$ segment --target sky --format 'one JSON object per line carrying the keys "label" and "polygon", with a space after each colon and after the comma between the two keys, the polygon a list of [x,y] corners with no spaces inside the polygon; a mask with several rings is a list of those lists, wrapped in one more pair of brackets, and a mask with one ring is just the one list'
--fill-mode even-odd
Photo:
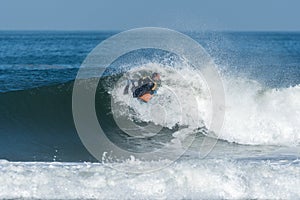
{"label": "sky", "polygon": [[248,31],[300,31],[300,0],[118,0],[17,0],[0,0],[0,30],[125,30],[139,27],[152,26],[169,28],[179,30],[191,31],[198,30],[225,30]]}

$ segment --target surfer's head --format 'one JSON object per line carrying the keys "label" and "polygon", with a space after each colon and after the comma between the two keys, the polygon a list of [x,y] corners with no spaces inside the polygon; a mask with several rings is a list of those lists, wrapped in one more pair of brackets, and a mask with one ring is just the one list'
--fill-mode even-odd
{"label": "surfer's head", "polygon": [[155,81],[160,81],[160,74],[156,72],[152,74],[152,79]]}

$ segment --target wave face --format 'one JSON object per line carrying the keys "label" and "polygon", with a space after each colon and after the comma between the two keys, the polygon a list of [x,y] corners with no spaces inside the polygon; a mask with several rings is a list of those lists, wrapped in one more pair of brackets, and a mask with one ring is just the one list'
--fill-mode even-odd
{"label": "wave face", "polygon": [[[76,134],[76,130],[73,124],[71,105],[72,83],[68,83],[41,87],[25,90],[0,93],[0,106],[1,114],[0,118],[1,130],[1,157],[11,160],[40,160],[51,161],[58,159],[75,160],[87,158],[89,157]],[[64,148],[68,153],[59,151]]]}

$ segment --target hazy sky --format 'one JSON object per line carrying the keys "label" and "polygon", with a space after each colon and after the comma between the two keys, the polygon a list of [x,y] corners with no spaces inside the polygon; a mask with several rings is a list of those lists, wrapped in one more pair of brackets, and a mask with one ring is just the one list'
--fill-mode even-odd
{"label": "hazy sky", "polygon": [[179,30],[267,30],[292,31],[300,31],[300,0],[197,0],[118,0],[108,0],[104,1],[100,0],[0,0],[0,30],[97,30],[124,30],[137,27],[152,26],[157,26],[171,28]]}

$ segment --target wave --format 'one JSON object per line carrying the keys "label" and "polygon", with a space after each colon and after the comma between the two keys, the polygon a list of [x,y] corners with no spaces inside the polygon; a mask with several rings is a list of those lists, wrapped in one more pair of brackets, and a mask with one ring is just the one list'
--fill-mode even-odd
{"label": "wave", "polygon": [[[202,77],[193,69],[183,66],[175,70],[156,63],[150,63],[132,69],[126,73],[103,77],[99,83],[95,100],[98,119],[102,127],[114,141],[125,148],[133,148],[142,149],[146,146],[182,142],[187,136],[196,132],[209,124],[212,118],[212,104],[209,89]],[[0,93],[0,130],[2,135],[0,143],[2,147],[0,157],[11,160],[76,161],[91,161],[95,160],[82,145],[75,128],[72,115],[72,96],[73,80],[69,82],[23,90]],[[300,86],[285,88],[267,88],[255,81],[222,74],[222,80],[224,85],[226,98],[224,123],[219,138],[223,140],[235,143],[251,145],[275,145],[294,146],[300,144],[300,104],[298,100],[300,96]],[[144,104],[134,99],[129,95],[123,95],[123,89],[128,78],[133,79],[152,71],[159,71],[162,76],[162,84],[158,92],[148,104]],[[161,127],[164,136],[158,135],[150,145],[140,141],[139,144],[134,145],[128,141],[128,134],[124,134],[124,130],[120,129],[115,121],[121,115],[136,123],[152,123]],[[200,132],[211,137],[216,137],[213,132]],[[113,105],[119,106],[114,111]]]}
{"label": "wave", "polygon": [[212,159],[200,160],[196,159],[184,160],[174,163],[168,167],[152,173],[140,174],[126,174],[113,168],[127,168],[138,166],[145,169],[149,166],[161,166],[162,161],[156,162],[142,162],[134,160],[129,160],[123,163],[116,163],[109,167],[98,163],[84,163],[32,162],[10,162],[3,160],[0,161],[0,179],[1,183],[0,190],[0,199],[7,199],[22,198],[35,199],[112,199],[131,199],[135,198],[140,199],[155,199],[159,198],[168,199],[198,199],[199,197],[207,199],[296,199],[300,197],[299,184],[300,177],[298,172],[300,165],[299,160],[281,160],[280,162],[266,161],[235,161],[229,160],[224,159]]}

